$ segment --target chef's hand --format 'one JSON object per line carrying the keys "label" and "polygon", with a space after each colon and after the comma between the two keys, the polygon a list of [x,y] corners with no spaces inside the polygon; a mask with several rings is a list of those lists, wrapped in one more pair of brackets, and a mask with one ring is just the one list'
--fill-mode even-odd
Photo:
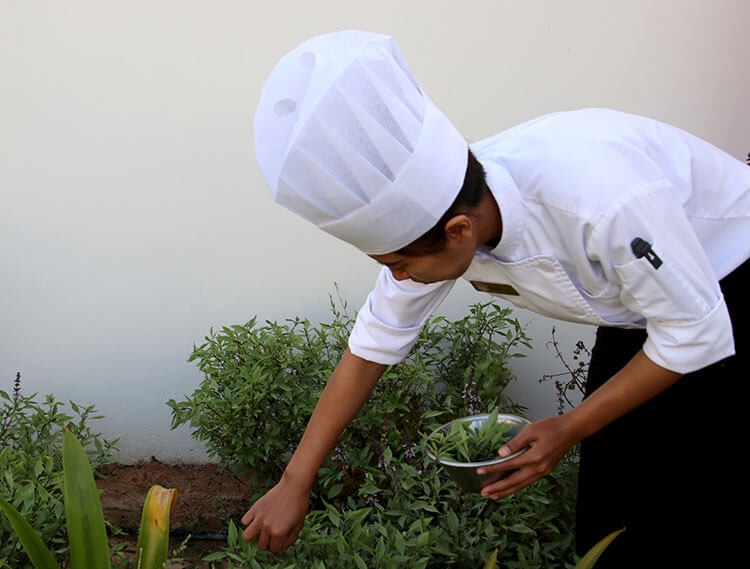
{"label": "chef's hand", "polygon": [[503,463],[478,469],[478,474],[501,473],[510,473],[504,478],[486,485],[482,490],[482,495],[495,499],[505,497],[526,487],[542,477],[550,473],[567,451],[577,442],[576,436],[567,428],[565,414],[563,416],[545,419],[526,426],[522,431],[499,450],[500,457],[506,457],[524,448],[529,447],[525,452],[513,459]]}
{"label": "chef's hand", "polygon": [[241,520],[246,527],[242,535],[245,540],[256,541],[260,550],[268,550],[277,555],[282,555],[289,546],[294,543],[303,525],[309,503],[309,490],[283,478],[251,507]]}
{"label": "chef's hand", "polygon": [[528,446],[528,450],[517,457],[502,464],[478,469],[479,474],[511,472],[506,478],[489,484],[483,488],[482,494],[495,499],[507,496],[524,488],[549,473],[569,449],[574,445],[665,390],[680,379],[681,374],[662,367],[650,360],[641,349],[623,368],[580,403],[577,407],[558,417],[545,419],[527,426],[515,437],[500,449],[499,454],[504,457]]}
{"label": "chef's hand", "polygon": [[295,541],[304,521],[309,504],[309,495],[316,475],[341,433],[359,411],[379,379],[386,369],[386,365],[365,360],[353,354],[347,348],[322,393],[300,442],[284,472],[278,484],[257,501],[243,517],[242,522],[246,527],[242,537],[248,541],[257,540],[259,549],[271,551],[279,556]]}

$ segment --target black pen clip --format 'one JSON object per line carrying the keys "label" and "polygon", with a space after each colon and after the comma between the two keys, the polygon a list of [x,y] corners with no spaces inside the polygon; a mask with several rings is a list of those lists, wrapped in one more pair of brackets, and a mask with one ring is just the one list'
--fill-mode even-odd
{"label": "black pen clip", "polygon": [[631,241],[631,248],[635,256],[640,259],[645,256],[652,266],[657,270],[663,262],[653,250],[651,244],[641,238],[637,237]]}

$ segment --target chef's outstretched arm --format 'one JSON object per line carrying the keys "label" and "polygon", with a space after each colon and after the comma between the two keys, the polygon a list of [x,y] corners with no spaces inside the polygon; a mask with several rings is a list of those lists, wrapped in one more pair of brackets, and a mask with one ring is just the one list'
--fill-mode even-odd
{"label": "chef's outstretched arm", "polygon": [[574,409],[563,415],[538,421],[526,427],[519,434],[500,450],[500,456],[506,456],[525,447],[531,447],[518,457],[498,466],[480,469],[480,473],[509,471],[521,468],[504,479],[484,487],[481,494],[496,499],[510,495],[526,487],[550,472],[569,449],[579,442],[660,393],[676,382],[682,375],[653,363],[641,349],[621,370],[585,399]]}
{"label": "chef's outstretched arm", "polygon": [[259,549],[269,550],[278,555],[283,553],[296,539],[301,528],[308,508],[310,491],[316,475],[341,433],[362,407],[387,366],[365,360],[351,353],[348,347],[326,386],[315,408],[298,447],[278,483],[254,504],[241,520],[246,527],[242,537],[247,540],[257,540]]}

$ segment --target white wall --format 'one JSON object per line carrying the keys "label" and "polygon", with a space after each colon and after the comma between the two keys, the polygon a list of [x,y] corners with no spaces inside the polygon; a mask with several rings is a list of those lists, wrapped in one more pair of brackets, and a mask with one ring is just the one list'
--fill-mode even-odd
{"label": "white wall", "polygon": [[[327,296],[336,281],[351,304],[359,307],[378,268],[372,261],[272,203],[253,159],[251,124],[261,85],[278,57],[311,35],[352,27],[393,34],[423,87],[471,141],[546,112],[590,106],[607,106],[668,121],[708,139],[739,158],[750,150],[747,24],[750,20],[750,2],[743,0],[528,1],[486,0],[471,2],[413,0],[284,2],[152,0],[47,2],[0,0],[0,386],[9,391],[16,372],[21,371],[26,389],[97,406],[107,419],[100,425],[109,436],[121,436],[121,461],[157,456],[162,460],[201,460],[204,455],[185,430],[170,432],[167,399],[193,391],[201,376],[185,361],[194,342],[200,342],[210,327],[246,321],[253,314],[274,320],[301,314],[315,320],[327,317]],[[516,398],[531,405],[532,418],[555,412],[552,386],[537,386],[538,377],[561,368],[546,346],[553,321],[519,312],[537,346],[532,357],[518,361]],[[483,298],[461,283],[441,312],[461,316],[467,304]],[[561,325],[568,347],[579,338],[591,343],[590,327]]]}

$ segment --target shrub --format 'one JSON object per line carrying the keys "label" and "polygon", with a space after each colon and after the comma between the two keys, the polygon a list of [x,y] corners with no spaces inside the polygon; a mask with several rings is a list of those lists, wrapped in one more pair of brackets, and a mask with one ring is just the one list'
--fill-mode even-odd
{"label": "shrub", "polygon": [[[503,412],[520,413],[524,410],[505,395],[504,390],[513,377],[507,363],[530,343],[510,309],[489,303],[473,305],[467,317],[454,321],[438,317],[429,320],[411,354],[403,363],[389,368],[375,388],[368,402],[344,432],[319,474],[311,496],[311,511],[299,538],[278,567],[310,567],[314,558],[320,567],[480,567],[496,546],[506,567],[564,567],[565,560],[572,562],[573,465],[568,464],[527,490],[501,502],[463,493],[425,457],[421,444],[424,434],[454,418],[498,408]],[[196,391],[179,403],[170,399],[173,427],[187,423],[222,465],[247,467],[255,473],[255,499],[277,481],[305,427],[319,394],[345,349],[353,319],[332,301],[333,321],[315,326],[298,318],[282,324],[267,322],[260,327],[254,318],[244,325],[229,326],[211,334],[189,356],[206,376]],[[276,560],[237,537],[237,528],[230,524],[230,546],[214,558],[228,558],[244,567],[273,567]]]}
{"label": "shrub", "polygon": [[[91,429],[90,421],[100,418],[94,406],[85,407],[69,401],[72,414],[65,413],[65,406],[48,394],[41,403],[35,394],[25,396],[21,394],[17,378],[16,389],[10,394],[0,389],[0,496],[14,507],[39,533],[44,543],[51,548],[61,563],[67,558],[67,543],[64,518],[62,463],[62,439],[65,426],[88,448],[92,467],[113,462],[111,451],[116,441],[107,441]],[[0,568],[15,569],[26,565],[27,559],[5,516],[0,516]]]}

